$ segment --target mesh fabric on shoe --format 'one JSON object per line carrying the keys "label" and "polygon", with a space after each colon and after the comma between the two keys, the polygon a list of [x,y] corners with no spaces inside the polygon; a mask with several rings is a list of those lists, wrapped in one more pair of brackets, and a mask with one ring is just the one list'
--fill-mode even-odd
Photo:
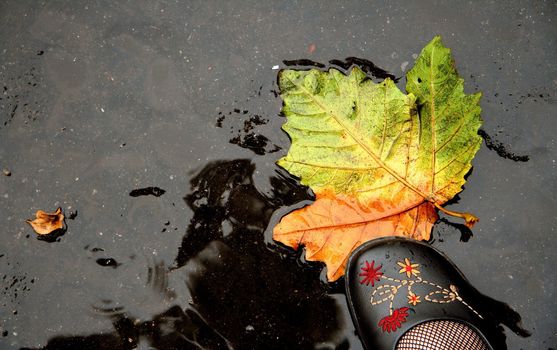
{"label": "mesh fabric on shoe", "polygon": [[397,343],[396,350],[487,350],[489,349],[482,337],[476,331],[464,324],[457,322],[446,320],[437,320],[420,324],[412,328],[403,335]]}

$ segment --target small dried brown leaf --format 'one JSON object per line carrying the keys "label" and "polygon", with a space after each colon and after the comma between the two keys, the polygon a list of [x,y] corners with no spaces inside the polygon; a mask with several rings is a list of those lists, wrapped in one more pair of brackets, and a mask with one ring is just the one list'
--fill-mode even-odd
{"label": "small dried brown leaf", "polygon": [[35,232],[40,235],[44,235],[49,234],[55,231],[64,227],[64,215],[60,207],[53,213],[48,213],[39,209],[36,213],[36,218],[33,220],[26,220],[27,223],[31,225]]}

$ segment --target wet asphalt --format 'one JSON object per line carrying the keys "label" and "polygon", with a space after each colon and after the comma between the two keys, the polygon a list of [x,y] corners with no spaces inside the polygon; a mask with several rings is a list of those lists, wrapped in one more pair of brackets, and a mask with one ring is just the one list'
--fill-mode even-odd
{"label": "wet asphalt", "polygon": [[[272,242],[270,231],[281,215],[311,201],[311,192],[274,164],[288,150],[290,139],[279,129],[282,122],[274,65],[285,69],[284,60],[307,59],[323,63],[352,56],[367,59],[402,80],[423,46],[438,34],[451,49],[468,92],[482,91],[483,134],[486,141],[475,158],[465,189],[448,208],[475,213],[481,220],[470,232],[449,218],[435,224],[432,244],[447,254],[480,291],[513,307],[522,317],[524,327],[533,333],[526,339],[505,328],[508,349],[551,349],[557,345],[556,290],[557,167],[556,119],[557,73],[557,4],[550,1],[421,1],[403,2],[364,1],[330,2],[264,1],[17,1],[0,3],[0,168],[6,171],[0,174],[0,349],[38,348],[59,349],[218,349],[230,347],[238,349],[362,349],[347,311],[342,284],[326,284],[321,265],[305,263],[302,255]],[[26,222],[38,209],[53,211],[59,206],[67,214],[67,231],[49,241],[38,239]]]}

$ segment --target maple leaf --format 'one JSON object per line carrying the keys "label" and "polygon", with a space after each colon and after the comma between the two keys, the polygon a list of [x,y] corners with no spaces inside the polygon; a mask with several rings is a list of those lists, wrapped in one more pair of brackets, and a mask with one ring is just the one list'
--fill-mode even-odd
{"label": "maple leaf", "polygon": [[61,208],[57,208],[57,210],[53,213],[48,213],[41,210],[36,211],[36,218],[33,220],[25,220],[34,230],[37,234],[42,235],[46,235],[51,233],[64,227],[64,215],[62,212]]}
{"label": "maple leaf", "polygon": [[371,239],[384,236],[404,236],[422,240],[429,239],[431,230],[438,217],[436,208],[450,215],[462,217],[470,227],[478,220],[469,213],[455,213],[441,206],[461,191],[471,160],[481,145],[481,138],[477,133],[481,123],[479,102],[480,94],[466,95],[463,90],[463,81],[456,72],[450,51],[442,45],[440,38],[436,37],[423,49],[414,66],[407,74],[407,95],[401,92],[389,77],[380,83],[374,83],[356,66],[346,75],[334,69],[324,72],[314,69],[305,71],[287,70],[279,72],[279,88],[284,102],[282,110],[287,119],[283,127],[293,141],[288,154],[277,163],[297,177],[315,193],[315,203],[284,216],[273,231],[273,239],[296,249],[305,245],[307,260],[326,262],[328,281],[334,281],[343,275],[348,256],[356,247]]}

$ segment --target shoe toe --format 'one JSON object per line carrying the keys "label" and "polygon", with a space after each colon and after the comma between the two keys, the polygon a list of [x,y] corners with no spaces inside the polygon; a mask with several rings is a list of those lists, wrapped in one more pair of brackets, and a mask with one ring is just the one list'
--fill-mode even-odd
{"label": "shoe toe", "polygon": [[475,307],[475,298],[479,294],[445,255],[425,243],[401,238],[385,238],[367,242],[354,252],[349,260],[346,275],[346,288],[351,314],[362,341],[367,349],[394,349],[401,336],[412,327],[431,320],[452,320],[466,324],[481,334],[485,333],[489,326]]}

